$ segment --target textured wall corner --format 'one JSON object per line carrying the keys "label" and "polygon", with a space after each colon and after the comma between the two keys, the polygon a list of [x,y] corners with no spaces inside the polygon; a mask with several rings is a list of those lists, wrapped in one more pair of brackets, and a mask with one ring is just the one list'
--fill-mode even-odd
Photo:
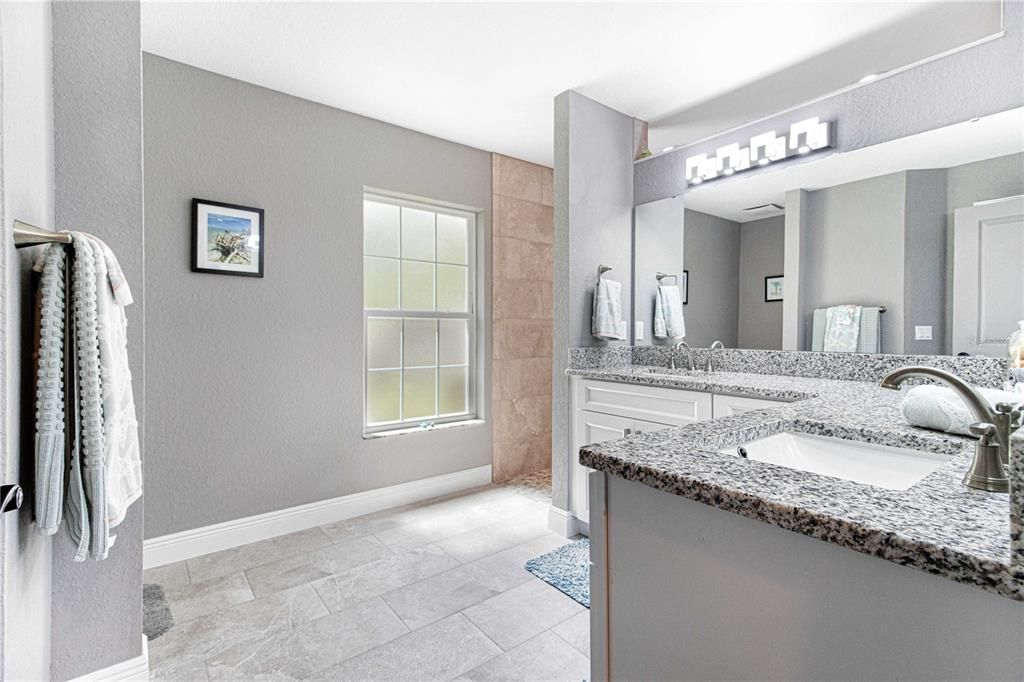
{"label": "textured wall corner", "polygon": [[551,466],[551,397],[553,296],[552,292],[554,223],[553,212],[553,169],[494,153],[492,160],[492,175],[494,218],[492,261],[492,311],[494,328],[492,398],[493,436],[493,477],[497,483],[519,475],[547,469]]}

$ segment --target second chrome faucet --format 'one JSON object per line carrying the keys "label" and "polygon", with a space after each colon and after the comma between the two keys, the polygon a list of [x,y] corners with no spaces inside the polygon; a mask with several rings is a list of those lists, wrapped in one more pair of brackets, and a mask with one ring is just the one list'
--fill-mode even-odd
{"label": "second chrome faucet", "polygon": [[[687,368],[690,372],[695,370],[694,358],[692,349],[689,344],[684,341],[680,341],[673,347],[669,362],[669,368],[675,370],[677,367],[675,352],[682,348],[686,350],[687,358]],[[708,372],[713,372],[713,364],[714,350],[724,348],[724,344],[720,340],[715,340],[710,346],[707,359],[704,370]]]}

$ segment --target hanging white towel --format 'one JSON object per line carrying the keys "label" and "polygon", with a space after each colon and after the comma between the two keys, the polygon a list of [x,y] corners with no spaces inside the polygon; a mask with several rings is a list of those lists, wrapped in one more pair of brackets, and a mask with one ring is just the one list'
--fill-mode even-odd
{"label": "hanging white towel", "polygon": [[823,350],[835,352],[857,352],[860,325],[861,307],[854,305],[841,305],[828,308],[826,312],[826,323]]}
{"label": "hanging white towel", "polygon": [[654,326],[654,336],[659,339],[667,339],[682,338],[686,335],[680,292],[678,286],[672,285],[658,285],[655,303]]}
{"label": "hanging white towel", "polygon": [[595,289],[593,301],[592,335],[599,339],[610,340],[626,340],[626,323],[622,320],[621,289],[621,284],[617,281],[600,278]]}

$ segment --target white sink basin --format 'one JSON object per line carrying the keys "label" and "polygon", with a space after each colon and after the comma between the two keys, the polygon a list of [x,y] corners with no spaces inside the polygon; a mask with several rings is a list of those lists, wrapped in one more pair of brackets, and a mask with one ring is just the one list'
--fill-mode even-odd
{"label": "white sink basin", "polygon": [[724,454],[739,455],[739,446],[746,450],[747,458],[790,468],[895,490],[906,490],[949,460],[949,456],[828,437],[816,436],[798,432],[783,432],[777,434],[721,450]]}

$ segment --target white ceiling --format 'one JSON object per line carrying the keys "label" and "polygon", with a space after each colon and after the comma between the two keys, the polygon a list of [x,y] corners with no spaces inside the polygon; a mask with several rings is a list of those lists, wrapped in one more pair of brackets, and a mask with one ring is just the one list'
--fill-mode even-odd
{"label": "white ceiling", "polygon": [[1024,108],[1020,108],[841,154],[825,155],[818,160],[771,168],[746,176],[738,175],[728,179],[709,182],[687,192],[683,201],[686,208],[742,222],[760,219],[770,214],[751,215],[742,209],[772,203],[784,206],[786,191],[799,188],[814,190],[906,170],[947,168],[981,160],[1024,151]]}
{"label": "white ceiling", "polygon": [[[416,4],[265,2],[163,2],[143,0],[142,43],[147,52],[454,141],[548,165],[552,163],[553,97],[570,88],[643,120],[678,122],[679,112],[817,57],[801,74],[789,105],[849,84],[849,73],[861,74],[906,63],[906,38],[877,46],[869,38],[922,12],[934,12],[943,7],[933,2],[825,2],[539,3]],[[836,69],[829,56],[841,53],[844,68]],[[928,51],[927,36],[915,37]],[[872,48],[857,51],[859,40]]]}

